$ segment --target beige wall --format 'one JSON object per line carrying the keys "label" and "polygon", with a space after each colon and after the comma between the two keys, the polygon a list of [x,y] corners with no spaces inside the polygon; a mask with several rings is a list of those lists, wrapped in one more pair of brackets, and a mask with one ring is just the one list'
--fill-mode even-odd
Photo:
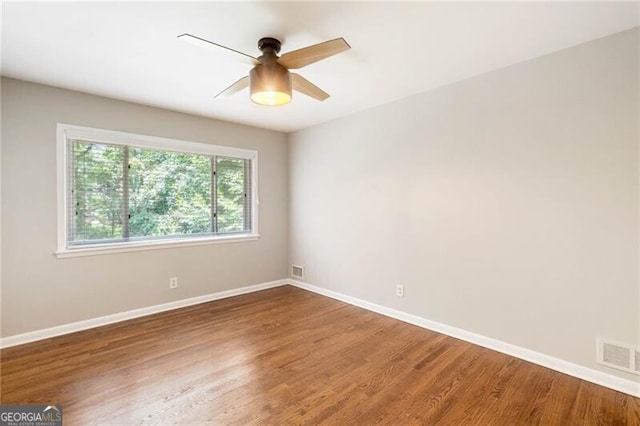
{"label": "beige wall", "polygon": [[[595,337],[599,336],[639,345],[638,217],[639,213],[638,96],[638,30],[631,30],[292,134],[290,138],[290,262],[305,266],[306,282],[637,381],[638,377],[595,365]],[[395,297],[395,284],[405,284],[405,298]]]}
{"label": "beige wall", "polygon": [[[285,134],[212,120],[10,79],[2,79],[2,337],[205,294],[280,279],[286,276],[288,219],[287,147]],[[259,151],[260,239],[256,241],[62,259],[53,257],[56,246],[56,126],[58,122],[200,142],[254,149]],[[180,287],[175,290],[168,289],[168,279],[171,275],[179,277]]]}

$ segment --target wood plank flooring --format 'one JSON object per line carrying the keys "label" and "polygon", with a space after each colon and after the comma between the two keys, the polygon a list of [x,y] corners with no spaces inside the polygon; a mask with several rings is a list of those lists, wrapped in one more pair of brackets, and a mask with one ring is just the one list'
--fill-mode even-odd
{"label": "wood plank flooring", "polygon": [[1,404],[62,404],[65,425],[116,424],[121,425],[145,424],[224,425],[247,424],[289,425],[296,424],[369,425],[373,424],[484,425],[640,425],[640,400],[517,359],[429,331],[293,287],[286,286],[168,312],[7,349],[1,351]]}

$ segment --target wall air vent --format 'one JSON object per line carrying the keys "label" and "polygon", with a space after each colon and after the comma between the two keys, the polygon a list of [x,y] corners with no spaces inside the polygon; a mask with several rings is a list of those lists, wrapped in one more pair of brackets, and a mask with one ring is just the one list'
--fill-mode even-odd
{"label": "wall air vent", "polygon": [[628,348],[605,342],[603,345],[603,362],[619,367],[626,369],[631,368],[631,360],[630,358],[631,350]]}
{"label": "wall air vent", "polygon": [[597,338],[597,363],[620,370],[640,375],[640,348],[635,348],[631,345],[602,338]]}
{"label": "wall air vent", "polygon": [[299,279],[304,279],[304,269],[302,266],[296,265],[292,265],[291,268],[291,277]]}

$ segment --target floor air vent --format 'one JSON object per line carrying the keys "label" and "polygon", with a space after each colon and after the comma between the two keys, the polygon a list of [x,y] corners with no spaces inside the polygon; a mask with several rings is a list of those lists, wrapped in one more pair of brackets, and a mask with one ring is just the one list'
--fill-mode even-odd
{"label": "floor air vent", "polygon": [[292,265],[291,268],[291,276],[294,278],[300,279],[304,279],[304,268],[301,266],[296,265]]}
{"label": "floor air vent", "polygon": [[630,345],[601,338],[597,338],[597,363],[620,370],[634,373],[640,375],[640,348],[635,348]]}

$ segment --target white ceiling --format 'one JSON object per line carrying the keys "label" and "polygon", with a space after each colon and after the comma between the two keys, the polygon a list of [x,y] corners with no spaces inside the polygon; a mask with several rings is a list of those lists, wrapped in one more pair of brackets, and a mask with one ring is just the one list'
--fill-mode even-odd
{"label": "white ceiling", "polygon": [[[638,3],[524,3],[520,2],[498,3],[270,3],[4,3],[2,7],[2,75],[204,116],[289,132],[350,114],[368,108],[637,26],[639,22]],[[353,49],[302,69],[298,72],[332,95],[326,102],[319,102],[295,93],[291,103],[282,107],[263,107],[252,104],[246,90],[226,99],[213,100],[213,96],[249,71],[249,66],[231,61],[226,56],[179,41],[176,37],[185,31],[258,57],[257,40],[265,35],[279,38],[283,43],[282,53],[337,37],[344,37]]]}

